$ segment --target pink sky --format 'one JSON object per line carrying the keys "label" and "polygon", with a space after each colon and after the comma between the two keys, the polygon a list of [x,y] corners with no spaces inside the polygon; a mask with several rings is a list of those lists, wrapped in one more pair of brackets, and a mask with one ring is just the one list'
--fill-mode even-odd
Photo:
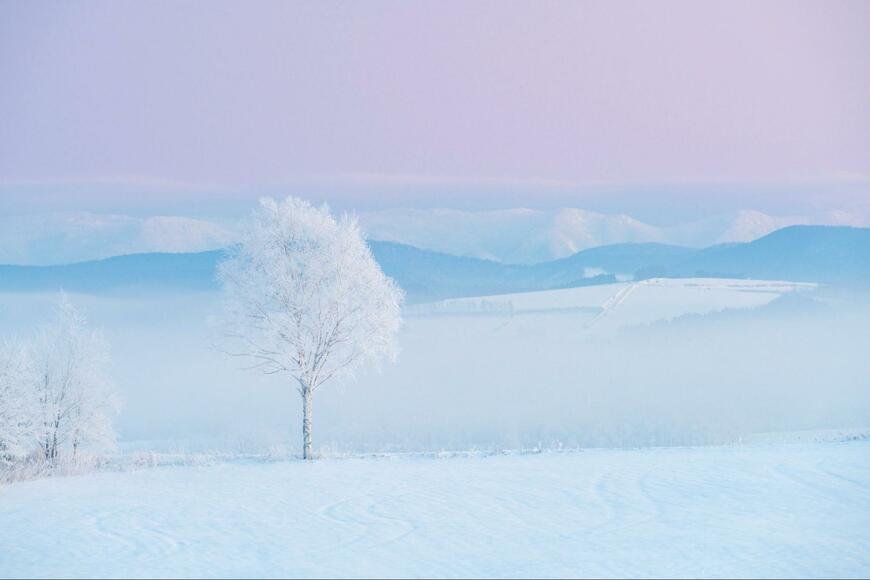
{"label": "pink sky", "polygon": [[738,2],[552,2],[536,0],[527,2],[74,2],[0,2],[0,179],[66,182],[130,178],[239,187],[312,178],[343,179],[360,174],[460,181],[623,183],[867,181],[870,167],[870,2]]}

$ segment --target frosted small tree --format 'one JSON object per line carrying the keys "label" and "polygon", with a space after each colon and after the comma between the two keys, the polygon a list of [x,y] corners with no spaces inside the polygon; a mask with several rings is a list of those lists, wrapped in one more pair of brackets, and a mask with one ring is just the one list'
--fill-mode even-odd
{"label": "frosted small tree", "polygon": [[115,436],[112,421],[118,407],[117,398],[108,374],[110,360],[107,342],[99,331],[89,329],[85,317],[69,300],[65,294],[61,294],[55,306],[54,320],[41,331],[34,342],[33,355],[33,371],[38,409],[37,441],[44,458],[53,463],[66,453],[73,459],[84,445],[107,448],[114,444]]}
{"label": "frosted small tree", "polygon": [[0,343],[0,463],[7,462],[26,455],[32,451],[35,445],[35,433],[38,419],[36,393],[34,387],[33,367],[27,350],[19,345]]}
{"label": "frosted small tree", "polygon": [[317,209],[301,199],[290,197],[283,201],[263,199],[242,233],[242,240],[219,267],[218,274],[226,292],[223,324],[226,353],[250,359],[252,368],[268,374],[285,373],[293,378],[302,401],[303,458],[312,459],[312,409],[314,393],[330,379],[348,375],[361,366],[395,358],[403,292],[381,270],[365,242],[355,219],[347,216],[336,221],[325,205]]}

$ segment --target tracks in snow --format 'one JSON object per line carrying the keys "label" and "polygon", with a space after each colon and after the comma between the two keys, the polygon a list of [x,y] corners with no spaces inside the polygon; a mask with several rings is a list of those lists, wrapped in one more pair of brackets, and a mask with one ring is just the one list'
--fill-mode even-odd
{"label": "tracks in snow", "polygon": [[616,309],[623,304],[642,282],[630,283],[620,289],[605,300],[601,307],[601,311],[584,325],[585,330],[591,328]]}
{"label": "tracks in snow", "polygon": [[740,448],[598,450],[576,453],[442,459],[402,458],[257,465],[225,465],[206,468],[167,468],[17,484],[0,494],[0,576],[639,576],[695,576],[709,574],[741,576],[859,576],[870,567],[870,494],[870,441],[844,444],[759,446]]}

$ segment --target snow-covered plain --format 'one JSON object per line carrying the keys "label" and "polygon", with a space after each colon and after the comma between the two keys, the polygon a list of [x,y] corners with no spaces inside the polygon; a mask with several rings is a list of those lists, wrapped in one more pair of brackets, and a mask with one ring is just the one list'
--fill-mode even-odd
{"label": "snow-covered plain", "polygon": [[197,467],[169,467],[17,483],[0,491],[0,577],[19,577],[650,577],[866,577],[870,572],[870,442],[865,441],[711,447],[596,450],[528,455],[464,456],[378,456],[313,462],[227,463]]}
{"label": "snow-covered plain", "polygon": [[572,322],[576,328],[600,330],[605,328],[611,330],[669,320],[689,314],[707,314],[729,309],[748,309],[763,306],[784,295],[796,292],[811,292],[819,287],[813,283],[713,278],[686,278],[680,279],[654,278],[641,281],[480,297],[451,299],[408,307],[408,314],[413,316],[452,315],[458,316],[486,314],[509,317],[533,314],[573,314]]}

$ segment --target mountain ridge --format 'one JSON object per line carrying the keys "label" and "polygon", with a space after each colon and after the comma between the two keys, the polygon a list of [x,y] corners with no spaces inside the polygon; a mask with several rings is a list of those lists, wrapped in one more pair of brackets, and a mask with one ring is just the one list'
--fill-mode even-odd
{"label": "mountain ridge", "polygon": [[[437,209],[388,209],[363,211],[356,214],[362,228],[370,239],[406,244],[428,250],[513,264],[529,265],[569,257],[585,249],[624,243],[657,243],[702,248],[725,242],[748,242],[786,226],[798,224],[870,226],[870,212],[823,212],[812,215],[773,216],[756,210],[740,210],[669,224],[651,224],[622,213],[604,213],[573,207],[553,209],[520,208],[492,210]],[[171,252],[198,252],[218,249],[234,243],[238,238],[239,220],[213,217],[137,216],[79,211],[21,215],[0,215],[0,263],[27,265],[48,265],[95,260],[123,254]]]}
{"label": "mountain ridge", "polygon": [[[395,279],[408,295],[409,303],[446,298],[529,291],[612,282],[617,276],[636,279],[656,277],[719,277],[777,279],[860,286],[870,285],[870,229],[839,226],[790,226],[748,243],[721,244],[699,249],[656,243],[616,244],[583,250],[569,257],[533,265],[515,265],[421,249],[407,244],[369,240],[373,255],[387,275]],[[212,291],[219,287],[213,272],[224,250],[192,253],[158,253],[132,254],[57,266],[30,266],[0,265],[0,292],[27,292],[63,289],[71,291],[98,293],[124,290],[165,289]]]}

